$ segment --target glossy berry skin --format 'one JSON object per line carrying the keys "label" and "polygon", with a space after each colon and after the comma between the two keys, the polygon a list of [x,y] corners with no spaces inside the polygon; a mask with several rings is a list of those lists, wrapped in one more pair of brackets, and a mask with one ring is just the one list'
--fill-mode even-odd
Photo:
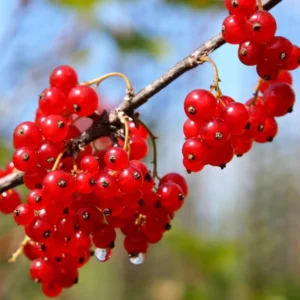
{"label": "glossy berry skin", "polygon": [[200,134],[200,132],[204,124],[204,122],[196,122],[192,120],[188,119],[187,119],[184,124],[183,127],[183,132],[186,138],[198,137]]}
{"label": "glossy berry skin", "polygon": [[196,138],[190,138],[186,140],[182,148],[182,153],[184,157],[188,160],[193,161],[200,163],[204,163],[208,154],[209,149],[208,148],[206,144],[199,138],[194,137]]}
{"label": "glossy berry skin", "polygon": [[46,117],[44,121],[42,123],[40,127],[41,127],[41,132],[45,139],[46,139],[51,142],[60,142],[64,140],[67,136],[68,135],[68,131],[67,120],[59,115],[51,115],[47,117]]}
{"label": "glossy berry skin", "polygon": [[230,142],[231,140],[232,147],[233,145],[235,155],[239,157],[245,154],[251,150],[253,144],[253,140],[250,138],[249,137],[247,133],[244,133],[244,134],[232,136]]}
{"label": "glossy berry skin", "polygon": [[263,44],[269,42],[274,36],[276,32],[277,26],[275,18],[268,12],[263,10],[256,10],[252,15],[248,16],[245,27],[247,36],[248,36],[249,41],[250,41],[257,44]]}
{"label": "glossy berry skin", "polygon": [[133,166],[129,165],[127,168],[123,169],[118,178],[118,185],[121,191],[125,193],[133,193],[138,190],[142,188],[144,181],[141,171],[137,168]]}
{"label": "glossy berry skin", "polygon": [[24,182],[25,186],[29,189],[41,189],[43,180],[47,174],[47,171],[43,168],[39,167],[34,170],[26,173],[25,172],[24,178]]}
{"label": "glossy berry skin", "polygon": [[225,5],[230,14],[235,15],[248,15],[254,12],[256,8],[256,1],[254,0],[225,0]]}
{"label": "glossy berry skin", "polygon": [[75,186],[74,187],[77,193],[78,192],[84,194],[89,194],[93,191],[93,187],[94,187],[96,183],[95,176],[92,174],[88,172],[82,172],[76,176],[75,183],[74,182]]}
{"label": "glossy berry skin", "polygon": [[50,199],[43,193],[42,189],[32,189],[27,196],[27,204],[32,207],[33,210],[40,210],[45,208],[48,206],[49,202]]}
{"label": "glossy berry skin", "polygon": [[65,65],[61,65],[54,69],[50,76],[49,82],[50,82],[51,87],[55,87],[61,90],[67,95],[70,91],[71,89],[77,85],[78,81],[77,73],[76,72],[72,67]]}
{"label": "glossy berry skin", "polygon": [[162,177],[160,181],[160,184],[166,183],[170,181],[175,183],[179,185],[181,187],[184,194],[186,197],[188,194],[188,186],[187,182],[183,176],[177,173],[168,173]]}
{"label": "glossy berry skin", "polygon": [[41,245],[38,243],[31,240],[25,244],[25,245],[23,249],[24,254],[28,259],[32,261],[43,256],[44,253],[43,252],[41,249]]}
{"label": "glossy berry skin", "polygon": [[207,164],[209,164],[213,166],[217,166],[221,168],[222,169],[226,167],[226,163],[227,164],[233,159],[234,155],[234,149],[231,143],[229,142],[220,147],[212,148],[210,149],[209,154],[207,160]]}
{"label": "glossy berry skin", "polygon": [[35,170],[37,167],[37,156],[36,152],[28,148],[23,147],[16,150],[16,151],[13,155],[13,161],[14,165],[18,170],[26,172],[29,171]]}
{"label": "glossy berry skin", "polygon": [[228,15],[223,22],[222,27],[222,34],[225,41],[230,44],[240,44],[247,40],[247,36],[245,33],[245,18],[237,15]]}
{"label": "glossy berry skin", "polygon": [[249,66],[253,66],[257,64],[262,51],[262,46],[249,41],[247,41],[239,45],[238,52],[238,56],[241,62],[245,65]]}
{"label": "glossy berry skin", "polygon": [[275,80],[278,78],[280,71],[280,67],[265,60],[261,59],[260,60],[257,65],[256,69],[257,73],[262,79],[266,81]]}
{"label": "glossy berry skin", "polygon": [[14,218],[15,222],[19,225],[28,225],[33,221],[35,217],[34,215],[34,211],[31,206],[30,206],[27,204],[20,204],[19,207],[18,205],[14,211]]}
{"label": "glossy berry skin", "polygon": [[197,89],[189,93],[186,97],[184,103],[184,109],[186,114],[188,118],[196,122],[202,121],[202,122],[207,120],[215,116],[216,107],[217,105],[217,101],[213,94],[206,90],[201,89]]}
{"label": "glossy berry skin", "polygon": [[222,112],[221,117],[228,126],[230,131],[231,135],[235,135],[242,134],[245,130],[246,128],[249,124],[250,118],[249,113],[247,109],[244,104],[236,102],[232,102],[232,103],[227,104],[224,108]]}
{"label": "glossy berry skin", "polygon": [[83,84],[72,89],[68,95],[67,100],[67,105],[69,110],[74,113],[80,116],[88,116],[95,112],[97,110],[98,104],[98,96],[95,90],[92,88]]}
{"label": "glossy berry skin", "polygon": [[30,268],[30,275],[33,281],[38,282],[45,283],[49,282],[53,279],[54,273],[54,271],[51,265],[46,261],[42,258],[35,259],[37,260],[32,261]]}
{"label": "glossy berry skin", "polygon": [[291,111],[295,102],[295,93],[291,86],[288,84],[278,82],[280,83],[275,83],[270,86],[266,91],[264,94],[263,98],[265,105],[266,110],[268,111],[269,115],[275,117],[279,117],[283,116],[289,112]]}
{"label": "glossy berry skin", "polygon": [[80,164],[80,168],[84,171],[86,171],[92,174],[97,174],[95,173],[99,172],[99,164],[98,160],[95,156],[87,155],[82,158]]}
{"label": "glossy berry skin", "polygon": [[111,225],[107,224],[102,224],[97,230],[94,234],[92,238],[94,245],[98,248],[114,248],[114,244],[116,237],[116,232],[114,228]]}
{"label": "glossy berry skin", "polygon": [[[249,106],[248,109],[250,117],[250,129],[246,130],[246,133],[248,137],[254,139],[256,138],[263,133],[267,116],[267,114],[265,108],[257,105],[255,106]],[[259,99],[257,99],[258,104],[259,103]]]}
{"label": "glossy berry skin", "polygon": [[104,156],[104,162],[107,168],[108,168],[115,171],[120,171],[127,167],[129,163],[129,158],[128,154],[123,148],[119,147],[112,147],[107,150]]}
{"label": "glossy berry skin", "polygon": [[15,149],[22,148],[20,147],[25,147],[29,148],[33,150],[37,148],[42,142],[42,136],[38,127],[35,123],[31,122],[23,122],[16,127],[13,134],[13,141]]}
{"label": "glossy berry skin", "polygon": [[159,196],[161,206],[166,210],[171,213],[176,211],[182,207],[184,199],[184,195],[183,191],[179,185],[174,182],[168,181],[170,182],[164,183],[159,185],[157,192]]}
{"label": "glossy berry skin", "polygon": [[53,281],[49,283],[42,284],[42,291],[45,296],[49,298],[54,298],[59,296],[62,292],[62,287],[58,284],[55,282]]}
{"label": "glossy berry skin", "polygon": [[60,114],[64,111],[66,103],[66,96],[63,91],[55,87],[51,87],[44,90],[40,96],[39,101],[39,107],[42,112],[47,115],[56,114]]}
{"label": "glossy berry skin", "polygon": [[210,121],[206,123],[202,129],[201,134],[203,141],[208,145],[212,147],[218,147],[223,145],[229,140],[230,136],[230,131],[229,127],[226,122],[219,118],[215,118]]}
{"label": "glossy berry skin", "polygon": [[294,45],[293,44],[293,49],[291,54],[288,58],[284,65],[284,69],[287,70],[295,70],[299,67],[300,63],[300,48],[298,46]]}
{"label": "glossy berry skin", "polygon": [[278,125],[276,121],[273,117],[267,117],[266,121],[265,122],[265,126],[263,134],[259,136],[255,139],[255,142],[261,143],[272,142],[277,134],[278,132]]}
{"label": "glossy berry skin", "polygon": [[148,249],[149,245],[149,242],[145,234],[141,232],[135,231],[132,232],[126,235],[124,242],[124,247],[128,254],[134,256],[138,255],[140,253],[146,253]]}
{"label": "glossy berry skin", "polygon": [[143,138],[139,136],[136,135],[131,137],[129,142],[130,148],[130,160],[139,160],[144,158],[147,156],[149,149],[147,141]]}
{"label": "glossy berry skin", "polygon": [[6,191],[1,194],[0,195],[0,212],[4,213],[5,214],[9,214],[13,213],[17,206],[21,204],[21,198],[19,193],[12,189]]}
{"label": "glossy berry skin", "polygon": [[270,42],[265,45],[263,52],[263,58],[270,64],[278,66],[284,66],[284,64],[288,61],[291,56],[292,58],[293,47],[292,43],[287,39],[283,37],[279,36],[275,36]]}
{"label": "glossy berry skin", "polygon": [[132,136],[136,135],[141,137],[145,139],[147,139],[149,135],[147,130],[144,128],[142,124],[137,124],[137,125],[132,121],[130,121],[129,124],[129,134]]}
{"label": "glossy berry skin", "polygon": [[36,218],[31,224],[24,228],[27,235],[28,236],[33,240],[37,242],[46,242],[46,241],[51,239],[52,235],[53,227],[50,223],[46,218]]}
{"label": "glossy berry skin", "polygon": [[100,171],[97,177],[96,178],[96,186],[95,184],[94,190],[97,196],[105,198],[112,198],[119,195],[119,186],[118,186],[116,178],[112,177],[108,173],[104,171]]}
{"label": "glossy berry skin", "polygon": [[38,164],[42,167],[48,169],[52,169],[56,160],[58,156],[63,150],[63,146],[57,143],[53,143],[48,141],[44,141],[37,150],[37,156]]}
{"label": "glossy berry skin", "polygon": [[291,73],[288,71],[281,71],[275,81],[269,80],[271,81],[262,81],[259,89],[261,93],[263,93],[267,90],[270,85],[276,82],[283,82],[288,84],[291,85],[293,84],[293,79]]}

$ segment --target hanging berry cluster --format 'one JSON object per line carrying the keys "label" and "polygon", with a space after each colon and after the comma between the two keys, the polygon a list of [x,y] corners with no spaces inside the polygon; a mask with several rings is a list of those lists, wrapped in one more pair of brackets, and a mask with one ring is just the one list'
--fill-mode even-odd
{"label": "hanging berry cluster", "polygon": [[[123,74],[111,73],[85,84],[78,84],[77,73],[70,66],[60,66],[53,71],[50,77],[50,87],[45,89],[41,94],[35,122],[23,122],[14,129],[13,140],[15,150],[12,161],[6,170],[1,172],[1,176],[7,175],[16,169],[24,172],[24,182],[29,191],[25,203],[21,203],[20,195],[12,189],[0,195],[0,210],[4,213],[14,213],[14,222],[24,227],[26,236],[19,249],[12,257],[10,261],[14,262],[22,252],[31,260],[30,273],[32,280],[41,284],[45,296],[54,297],[60,294],[62,289],[72,287],[78,280],[78,269],[88,262],[92,253],[101,262],[108,261],[115,245],[116,229],[120,229],[125,236],[124,246],[132,263],[141,264],[150,245],[161,240],[165,232],[171,228],[170,224],[175,212],[180,209],[188,192],[187,184],[184,178],[176,173],[170,173],[161,178],[157,176],[155,136],[141,120],[133,122],[125,114],[121,118],[123,125],[123,136],[110,136],[110,142],[97,150],[97,141],[91,145],[81,146],[80,152],[70,156],[67,150],[71,139],[80,136],[82,132],[76,125],[77,118],[89,117],[97,110],[99,103],[98,95],[90,85],[97,84],[111,76],[121,76],[126,80],[128,90],[132,90],[129,81]],[[148,153],[147,139],[150,135],[154,148],[154,169],[151,173],[146,164],[141,161]]]}
{"label": "hanging berry cluster", "polygon": [[212,90],[215,90],[215,94],[208,90],[198,89],[191,92],[186,96],[184,103],[184,109],[188,118],[183,125],[183,130],[186,140],[182,148],[183,164],[188,172],[200,172],[206,164],[223,168],[233,159],[234,155],[239,157],[246,153],[252,148],[253,142],[261,143],[272,142],[278,131],[278,127],[275,117],[281,117],[292,111],[295,100],[295,94],[292,88],[292,76],[288,70],[294,70],[298,68],[300,63],[300,49],[283,37],[275,37],[276,27],[276,21],[269,12],[262,10],[261,2],[256,8],[256,0],[225,0],[225,4],[231,15],[224,20],[222,30],[224,39],[230,44],[239,44],[239,57],[243,63],[250,66],[257,65],[257,71],[260,78],[253,97],[244,104],[237,102],[229,96],[225,96],[220,92],[218,71],[214,62],[206,57],[202,57],[201,61],[208,61],[213,65],[215,74]]}

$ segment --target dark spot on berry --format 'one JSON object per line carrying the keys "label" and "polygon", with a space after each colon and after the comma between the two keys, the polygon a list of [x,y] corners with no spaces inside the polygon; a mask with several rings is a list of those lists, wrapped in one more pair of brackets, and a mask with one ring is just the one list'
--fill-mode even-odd
{"label": "dark spot on berry", "polygon": [[165,226],[165,230],[169,231],[172,227],[171,224],[166,224]]}
{"label": "dark spot on berry", "polygon": [[41,244],[40,246],[40,250],[44,252],[46,251],[46,245],[45,244]]}
{"label": "dark spot on berry", "polygon": [[112,210],[108,208],[107,208],[103,210],[103,214],[106,216],[110,216],[112,214]]}
{"label": "dark spot on berry", "polygon": [[151,182],[152,181],[152,177],[149,171],[145,176],[144,179],[146,181]]}
{"label": "dark spot on berry", "polygon": [[240,55],[242,56],[246,56],[247,54],[247,50],[245,48],[241,48],[240,51]]}
{"label": "dark spot on berry", "polygon": [[89,182],[90,186],[94,186],[96,182],[94,179],[91,179]]}
{"label": "dark spot on berry", "polygon": [[18,131],[18,135],[23,135],[25,132],[25,130],[23,126],[21,127],[20,127]]}
{"label": "dark spot on berry", "polygon": [[108,187],[109,185],[109,184],[106,180],[102,178],[100,181],[102,187]]}
{"label": "dark spot on berry", "polygon": [[133,173],[134,178],[136,179],[140,179],[141,175],[140,177],[139,171],[138,173],[137,171]]}
{"label": "dark spot on berry", "polygon": [[81,108],[78,104],[74,104],[73,107],[74,111],[76,112],[80,112]]}
{"label": "dark spot on berry", "polygon": [[271,136],[267,138],[267,142],[273,142],[274,138],[275,137]]}
{"label": "dark spot on berry", "polygon": [[226,168],[226,164],[222,164],[219,166],[222,170]]}
{"label": "dark spot on berry", "polygon": [[133,257],[138,257],[139,255],[139,253],[131,253],[130,252],[129,257],[135,258]]}
{"label": "dark spot on berry", "polygon": [[145,200],[144,199],[140,199],[138,202],[139,207],[140,206],[144,206],[145,204]]}
{"label": "dark spot on berry", "polygon": [[221,29],[223,33],[224,31],[225,33],[225,26],[223,24]]}
{"label": "dark spot on berry", "polygon": [[238,7],[238,1],[237,0],[233,0],[231,3],[234,8]]}
{"label": "dark spot on berry", "polygon": [[80,257],[78,260],[78,263],[81,264],[85,262],[85,258],[84,257]]}
{"label": "dark spot on berry", "polygon": [[65,125],[63,121],[61,120],[60,119],[57,123],[58,128],[64,128]]}
{"label": "dark spot on berry", "polygon": [[37,194],[34,198],[34,200],[37,204],[38,203],[42,201],[42,197],[38,195]]}
{"label": "dark spot on berry", "polygon": [[113,241],[107,246],[112,249],[115,247],[115,242]]}
{"label": "dark spot on berry", "polygon": [[16,216],[19,216],[20,214],[20,212],[17,208],[14,212],[15,217]]}
{"label": "dark spot on berry", "polygon": [[78,284],[79,280],[78,277],[74,279],[74,284]]}
{"label": "dark spot on berry", "polygon": [[287,58],[287,54],[285,52],[281,52],[283,53],[280,53],[280,60],[285,60]]}
{"label": "dark spot on berry", "polygon": [[37,183],[39,184],[36,184],[35,188],[36,186],[36,189],[41,189],[42,188],[42,184],[41,183]]}
{"label": "dark spot on berry", "polygon": [[56,256],[55,261],[60,262],[62,261],[62,257],[57,257]]}
{"label": "dark spot on berry", "polygon": [[62,179],[58,181],[58,185],[59,187],[64,188],[67,186],[67,182],[64,180]]}
{"label": "dark spot on berry", "polygon": [[155,207],[159,209],[160,207],[161,209],[161,204],[159,200],[157,200],[155,204]]}
{"label": "dark spot on berry", "polygon": [[29,160],[29,155],[27,153],[23,153],[22,156],[22,160],[25,161]]}
{"label": "dark spot on berry", "polygon": [[47,160],[48,163],[53,163],[55,161],[54,157],[49,157]]}
{"label": "dark spot on berry", "polygon": [[77,231],[81,228],[80,227],[79,224],[75,224],[74,226],[74,230]]}
{"label": "dark spot on berry", "polygon": [[196,157],[192,154],[189,154],[187,158],[188,160],[193,161],[194,161]]}
{"label": "dark spot on berry", "polygon": [[115,163],[116,159],[116,157],[112,155],[109,157],[110,164],[111,163]]}
{"label": "dark spot on berry", "polygon": [[265,75],[264,74],[263,79],[267,81],[271,80],[271,76],[267,75]]}
{"label": "dark spot on berry", "polygon": [[215,137],[217,140],[221,140],[223,137],[223,133],[221,132],[217,132],[215,133]]}
{"label": "dark spot on berry", "polygon": [[187,174],[191,174],[192,172],[190,170],[186,170]]}
{"label": "dark spot on berry", "polygon": [[40,279],[36,278],[32,281],[34,281],[34,283],[37,283],[35,284],[40,283]]}
{"label": "dark spot on berry", "polygon": [[49,238],[51,235],[51,231],[49,230],[47,231],[45,231],[43,235],[45,239],[46,238]]}
{"label": "dark spot on berry", "polygon": [[253,30],[255,31],[259,31],[261,27],[261,24],[259,23],[254,23],[253,26]]}
{"label": "dark spot on berry", "polygon": [[292,113],[293,111],[293,107],[292,107],[288,109],[288,113]]}
{"label": "dark spot on berry", "polygon": [[178,199],[179,201],[183,201],[184,199],[184,195],[181,193],[178,194]]}
{"label": "dark spot on berry", "polygon": [[237,157],[242,157],[244,155],[242,154],[236,154]]}
{"label": "dark spot on berry", "polygon": [[245,130],[249,130],[251,128],[251,124],[252,123],[248,122],[245,127]]}
{"label": "dark spot on berry", "polygon": [[63,214],[68,214],[69,212],[69,208],[67,207],[63,210]]}
{"label": "dark spot on berry", "polygon": [[88,212],[83,212],[82,214],[82,218],[85,220],[89,220],[90,218],[90,213]]}
{"label": "dark spot on berry", "polygon": [[196,110],[193,106],[189,106],[191,107],[188,107],[188,113],[190,113],[192,115],[196,114]]}
{"label": "dark spot on berry", "polygon": [[264,128],[264,126],[265,125],[261,124],[257,127],[258,132],[263,132]]}
{"label": "dark spot on berry", "polygon": [[94,256],[95,253],[92,249],[90,252],[90,256]]}

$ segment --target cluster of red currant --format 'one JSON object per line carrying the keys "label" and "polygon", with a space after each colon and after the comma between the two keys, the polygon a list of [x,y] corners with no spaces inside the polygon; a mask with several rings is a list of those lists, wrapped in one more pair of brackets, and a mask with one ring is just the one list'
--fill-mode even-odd
{"label": "cluster of red currant", "polygon": [[256,4],[256,0],[225,0],[225,5],[230,14],[223,22],[222,31],[223,37],[225,41],[231,44],[239,44],[238,55],[241,62],[246,65],[251,66],[257,65],[257,72],[260,77],[266,80],[274,80],[278,77],[280,70],[294,70],[299,66],[300,60],[300,48],[292,44],[287,38],[280,36],[275,36],[277,27],[276,21],[270,12],[264,11],[260,0],[257,10]]}
{"label": "cluster of red currant", "polygon": [[14,132],[13,140],[16,150],[13,156],[13,162],[3,174],[11,173],[14,168],[24,172],[24,182],[29,191],[26,202],[21,204],[20,196],[13,189],[0,195],[0,210],[5,213],[13,213],[16,224],[24,226],[26,237],[20,248],[12,257],[13,262],[22,251],[31,261],[30,274],[33,281],[41,283],[44,295],[54,297],[60,294],[63,288],[68,288],[78,282],[78,269],[87,263],[92,252],[100,262],[104,262],[110,258],[116,237],[116,229],[120,228],[125,236],[124,245],[132,263],[137,264],[142,263],[150,243],[156,243],[161,240],[165,232],[171,228],[170,222],[175,212],[181,207],[188,192],[187,184],[184,178],[176,173],[170,173],[161,178],[157,176],[155,167],[153,174],[149,171],[147,165],[141,161],[148,153],[148,145],[146,140],[151,133],[145,124],[135,123],[124,116],[125,140],[116,137],[102,149],[98,150],[95,144],[84,146],[77,157],[66,156],[66,149],[70,139],[80,136],[81,132],[74,123],[78,117],[88,117],[98,108],[98,96],[94,89],[87,84],[78,84],[77,73],[70,66],[60,66],[53,71],[50,77],[50,87],[44,90],[40,97],[37,115],[35,122],[25,122],[18,125]]}
{"label": "cluster of red currant", "polygon": [[242,62],[247,65],[257,65],[257,72],[261,78],[255,91],[254,96],[244,104],[234,101],[231,97],[222,95],[219,86],[219,78],[217,68],[213,61],[206,57],[200,59],[212,63],[214,67],[215,77],[212,89],[216,92],[214,96],[210,91],[199,89],[193,91],[187,95],[184,104],[184,109],[188,118],[184,124],[183,129],[186,140],[182,148],[183,158],[183,164],[188,172],[200,172],[206,164],[223,168],[233,159],[234,155],[241,156],[250,150],[254,141],[260,143],[272,142],[277,133],[278,127],[275,117],[280,117],[292,111],[295,100],[295,94],[292,88],[292,76],[288,70],[296,70],[300,64],[300,50],[297,46],[293,46],[288,40],[282,37],[274,37],[276,29],[276,21],[269,12],[262,10],[261,1],[257,11],[256,0],[225,0],[225,5],[231,14],[225,19],[222,29],[224,39],[230,44],[239,44],[239,56]]}

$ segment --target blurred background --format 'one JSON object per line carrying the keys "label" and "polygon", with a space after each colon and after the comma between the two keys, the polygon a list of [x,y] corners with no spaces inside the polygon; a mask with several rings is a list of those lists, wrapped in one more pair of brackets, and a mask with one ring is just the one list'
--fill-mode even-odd
{"label": "blurred background", "polygon": [[[190,195],[185,206],[176,216],[172,229],[159,244],[151,247],[146,260],[142,266],[134,266],[130,264],[122,247],[122,236],[118,241],[114,254],[109,262],[102,264],[93,259],[81,270],[79,285],[63,293],[59,300],[94,300],[98,299],[133,300],[290,300],[300,299],[300,122],[300,103],[296,103],[294,113],[279,120],[280,130],[275,142],[265,145],[255,145],[251,153],[230,163],[225,170],[207,167],[199,174],[186,176],[190,186]],[[12,152],[11,136],[15,126],[20,122],[33,119],[39,94],[48,84],[49,72],[59,64],[72,64],[78,71],[81,81],[89,80],[108,72],[119,71],[128,75],[137,91],[147,85],[204,42],[219,32],[222,21],[227,14],[223,7],[223,0],[56,0],[0,0],[0,168],[4,168]],[[212,69],[208,64],[189,72],[161,92],[140,109],[143,120],[150,125],[158,136],[160,175],[170,171],[185,172],[181,163],[181,147],[183,142],[182,125],[184,121],[183,102],[185,95],[194,88],[208,88],[212,81]],[[6,260],[17,247],[23,236],[22,230],[14,225],[11,216],[0,215],[0,300],[44,299],[39,286],[32,283],[28,275],[29,262],[23,257],[15,265],[9,265]],[[226,45],[211,55],[219,66],[222,92],[239,101],[245,101],[250,98],[257,79],[254,69],[241,65],[237,57],[237,47]],[[278,21],[278,35],[284,35],[300,46],[300,0],[285,0],[272,11]],[[111,79],[100,86],[99,93],[104,107],[113,107],[123,99],[124,85],[120,79]],[[300,95],[300,70],[294,72],[294,85],[297,95]]]}

